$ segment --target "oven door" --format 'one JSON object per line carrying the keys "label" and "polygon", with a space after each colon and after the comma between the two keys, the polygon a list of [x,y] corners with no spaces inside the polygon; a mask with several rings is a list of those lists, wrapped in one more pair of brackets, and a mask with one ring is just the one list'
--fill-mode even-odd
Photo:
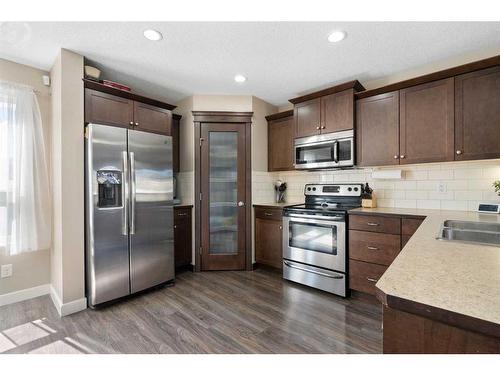
{"label": "oven door", "polygon": [[330,134],[329,140],[323,136],[316,136],[305,139],[297,139],[294,146],[295,158],[295,169],[317,169],[339,167],[346,167],[354,165],[354,141],[352,137],[332,139]]}
{"label": "oven door", "polygon": [[283,218],[283,258],[298,262],[341,272],[345,272],[346,264],[346,243],[345,222],[343,217],[329,217],[322,219],[315,216],[290,213]]}

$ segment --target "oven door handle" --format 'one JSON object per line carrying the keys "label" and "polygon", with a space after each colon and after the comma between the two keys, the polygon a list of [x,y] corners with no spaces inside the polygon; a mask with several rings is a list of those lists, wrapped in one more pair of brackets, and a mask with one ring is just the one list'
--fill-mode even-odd
{"label": "oven door handle", "polygon": [[286,265],[291,268],[294,268],[299,270],[316,274],[326,277],[336,279],[342,279],[345,277],[342,275],[333,275],[317,271],[294,265],[284,260],[285,265]]}
{"label": "oven door handle", "polygon": [[344,217],[336,216],[321,216],[311,215],[295,214],[291,213],[287,215],[284,217],[297,218],[312,219],[318,221],[323,221],[321,222],[328,221],[335,221],[342,222],[344,221]]}

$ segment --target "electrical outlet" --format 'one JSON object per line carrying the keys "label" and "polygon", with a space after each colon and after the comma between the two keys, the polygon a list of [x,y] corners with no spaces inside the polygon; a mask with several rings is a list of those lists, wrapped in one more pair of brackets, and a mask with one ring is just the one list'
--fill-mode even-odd
{"label": "electrical outlet", "polygon": [[437,191],[441,193],[445,193],[447,190],[446,184],[444,183],[440,183],[439,182]]}
{"label": "electrical outlet", "polygon": [[0,277],[3,278],[11,277],[13,271],[12,264],[1,265],[1,275]]}

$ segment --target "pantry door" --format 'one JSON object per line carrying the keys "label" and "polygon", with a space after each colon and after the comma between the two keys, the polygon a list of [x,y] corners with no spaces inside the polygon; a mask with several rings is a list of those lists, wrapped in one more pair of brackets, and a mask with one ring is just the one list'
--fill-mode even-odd
{"label": "pantry door", "polygon": [[247,157],[246,126],[238,123],[200,123],[200,176],[201,256],[201,270],[243,270],[246,266],[247,236],[247,212],[250,202],[247,201],[247,174]]}

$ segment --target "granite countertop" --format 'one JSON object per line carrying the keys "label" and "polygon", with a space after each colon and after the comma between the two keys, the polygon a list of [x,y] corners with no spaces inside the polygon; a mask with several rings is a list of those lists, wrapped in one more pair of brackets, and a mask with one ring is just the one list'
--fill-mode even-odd
{"label": "granite countertop", "polygon": [[395,297],[428,306],[427,313],[435,308],[492,323],[496,335],[500,330],[500,315],[500,247],[495,246],[436,239],[444,220],[451,219],[467,221],[500,222],[500,215],[460,211],[382,208],[366,209],[355,209],[353,213],[369,213],[426,216],[424,221],[377,283],[376,286],[385,298]]}
{"label": "granite countertop", "polygon": [[297,204],[302,204],[305,202],[289,202],[281,203],[271,202],[267,202],[265,203],[253,203],[253,206],[256,207],[262,207],[279,208],[283,208],[288,206],[299,205]]}

